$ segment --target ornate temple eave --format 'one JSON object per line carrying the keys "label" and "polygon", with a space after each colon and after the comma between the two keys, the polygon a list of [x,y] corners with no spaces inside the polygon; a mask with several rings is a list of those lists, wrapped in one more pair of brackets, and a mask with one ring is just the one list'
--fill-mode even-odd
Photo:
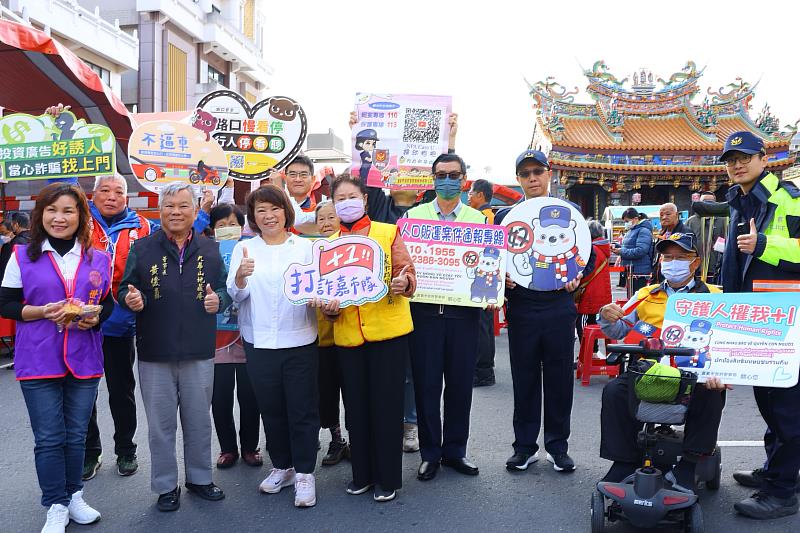
{"label": "ornate temple eave", "polygon": [[[551,168],[555,170],[586,172],[607,172],[623,174],[660,175],[668,174],[673,175],[693,175],[697,174],[718,175],[728,175],[724,165],[695,166],[691,165],[682,166],[676,165],[623,165],[577,161],[551,159]],[[778,171],[786,169],[796,161],[794,156],[778,160],[769,161],[766,167],[773,171]]]}

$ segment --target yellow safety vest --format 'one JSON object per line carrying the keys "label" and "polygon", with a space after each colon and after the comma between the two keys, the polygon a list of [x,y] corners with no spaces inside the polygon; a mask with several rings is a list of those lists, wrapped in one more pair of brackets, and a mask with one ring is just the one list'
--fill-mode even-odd
{"label": "yellow safety vest", "polygon": [[[660,284],[656,284],[644,287],[637,292],[636,298],[643,301],[636,307],[638,319],[643,321],[659,329],[662,329],[667,300],[667,293],[663,290],[650,294],[654,289],[660,286]],[[706,285],[710,293],[718,293],[722,292],[719,288],[713,285]],[[695,283],[701,283],[696,280]],[[695,290],[699,287],[696,285]]]}
{"label": "yellow safety vest", "polygon": [[[391,291],[379,301],[374,303],[366,303],[359,306],[352,306],[342,309],[338,318],[333,326],[334,345],[342,347],[356,347],[368,342],[374,342],[392,339],[410,333],[413,329],[409,300],[403,296],[391,294]],[[391,284],[392,272],[391,248],[397,233],[396,225],[372,221],[368,236],[379,243],[385,254],[384,281],[388,288]],[[340,236],[338,232],[330,238],[336,238]]]}

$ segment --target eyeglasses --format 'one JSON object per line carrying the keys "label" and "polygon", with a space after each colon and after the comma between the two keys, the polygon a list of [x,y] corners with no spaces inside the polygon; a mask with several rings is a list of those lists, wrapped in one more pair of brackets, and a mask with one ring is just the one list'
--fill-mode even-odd
{"label": "eyeglasses", "polygon": [[738,155],[725,159],[724,164],[729,168],[733,168],[739,163],[745,165],[751,162],[752,158],[754,154],[740,154],[742,155]]}
{"label": "eyeglasses", "polygon": [[546,172],[546,169],[542,167],[537,167],[537,168],[530,170],[518,172],[517,175],[523,179],[528,178],[531,176],[540,176]]}
{"label": "eyeglasses", "polygon": [[661,257],[663,262],[670,262],[674,260],[685,261],[692,261],[698,257],[695,255],[680,255],[662,254]]}
{"label": "eyeglasses", "polygon": [[459,172],[452,172],[450,173],[437,173],[434,175],[435,179],[439,180],[440,179],[452,179],[459,180],[462,178],[463,174]]}
{"label": "eyeglasses", "polygon": [[312,175],[308,172],[295,172],[293,171],[286,174],[288,178],[298,178],[306,179],[310,177]]}

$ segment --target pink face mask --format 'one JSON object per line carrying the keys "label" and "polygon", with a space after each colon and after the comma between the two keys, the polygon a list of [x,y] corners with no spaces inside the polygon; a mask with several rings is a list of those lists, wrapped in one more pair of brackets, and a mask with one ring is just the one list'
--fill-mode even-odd
{"label": "pink face mask", "polygon": [[364,202],[362,198],[352,198],[345,200],[339,201],[335,203],[335,208],[337,215],[340,219],[342,221],[346,223],[351,223],[356,221],[363,217],[365,212],[364,206]]}

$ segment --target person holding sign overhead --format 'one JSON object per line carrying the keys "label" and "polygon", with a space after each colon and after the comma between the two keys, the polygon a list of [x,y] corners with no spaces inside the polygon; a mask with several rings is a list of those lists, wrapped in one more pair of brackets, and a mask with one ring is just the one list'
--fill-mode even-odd
{"label": "person holding sign overhead", "polygon": [[134,243],[130,250],[124,274],[119,287],[118,302],[123,308],[136,313],[137,349],[140,388],[147,418],[151,459],[151,489],[158,495],[157,506],[160,511],[175,511],[180,507],[176,450],[177,413],[180,413],[184,445],[186,489],[205,500],[216,501],[224,498],[224,492],[212,482],[211,443],[212,428],[210,412],[213,391],[216,312],[230,301],[225,289],[225,269],[217,243],[192,230],[197,211],[192,185],[174,181],[162,190],[159,198],[161,230]]}
{"label": "person holding sign overhead", "polygon": [[413,328],[408,298],[413,295],[416,287],[416,273],[408,251],[395,225],[373,222],[366,214],[366,185],[360,178],[342,174],[330,186],[336,212],[341,222],[341,231],[331,236],[365,235],[379,243],[385,254],[384,280],[389,292],[377,302],[337,309],[339,303],[335,301],[321,310],[334,325],[334,342],[337,347],[343,376],[343,391],[350,441],[353,479],[345,489],[349,494],[358,495],[373,489],[373,500],[380,502],[393,500],[402,484],[402,451],[401,446],[405,365],[409,350],[408,337]]}
{"label": "person holding sign overhead", "polygon": [[289,232],[294,223],[294,210],[285,192],[274,185],[266,185],[248,194],[246,201],[248,224],[257,237],[237,243],[232,252],[227,282],[228,292],[239,307],[239,323],[247,360],[247,368],[256,396],[268,443],[267,450],[273,465],[271,472],[258,488],[262,493],[273,494],[288,486],[295,486],[295,507],[310,507],[316,505],[315,471],[319,428],[317,377],[318,370],[317,319],[312,305],[302,306],[293,305],[284,294],[284,273],[291,263],[309,264],[312,258],[312,242]]}
{"label": "person holding sign overhead", "polygon": [[[415,330],[411,337],[411,358],[418,418],[421,462],[417,475],[420,481],[435,479],[440,463],[466,475],[477,475],[480,471],[466,456],[472,396],[472,386],[477,357],[480,308],[412,302],[411,307]],[[486,224],[486,218],[482,213],[462,203],[460,197],[466,181],[466,164],[457,154],[440,154],[432,165],[436,195],[434,201],[412,208],[406,214],[406,218],[415,219]],[[441,420],[442,382],[445,386],[444,402],[445,420]]]}
{"label": "person holding sign overhead", "polygon": [[[507,273],[506,282],[507,313],[510,357],[514,394],[514,453],[506,462],[506,468],[512,472],[524,470],[539,459],[537,441],[541,427],[542,389],[544,385],[544,441],[548,459],[558,472],[573,472],[576,466],[568,453],[568,443],[573,395],[573,370],[575,326],[577,312],[572,293],[578,288],[582,275],[570,258],[552,262],[538,261],[526,253],[517,254],[513,260],[516,267],[530,273],[532,282],[528,287],[515,283]],[[517,157],[516,164],[517,179],[525,195],[525,200],[548,197],[551,175],[548,159],[541,151],[527,150]],[[500,225],[512,209],[505,209],[497,213],[495,223]],[[541,277],[552,290],[533,289],[536,280]],[[592,254],[587,262],[586,271],[593,270],[594,258]],[[548,215],[554,218],[561,213],[560,209]],[[555,283],[556,276],[567,279]]]}

